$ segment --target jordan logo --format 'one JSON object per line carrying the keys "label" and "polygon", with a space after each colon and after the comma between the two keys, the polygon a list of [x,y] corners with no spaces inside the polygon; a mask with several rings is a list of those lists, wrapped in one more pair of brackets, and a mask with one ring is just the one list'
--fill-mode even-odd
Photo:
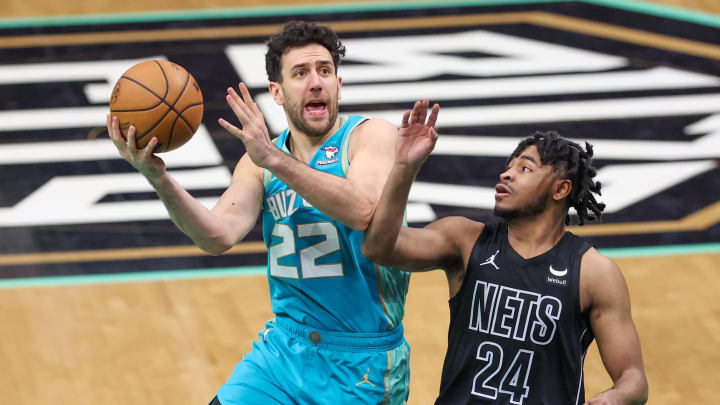
{"label": "jordan logo", "polygon": [[495,258],[499,252],[499,250],[497,250],[495,254],[491,255],[486,261],[480,264],[480,266],[482,266],[488,264],[489,264],[496,268],[495,269],[499,270],[499,268],[494,262]]}
{"label": "jordan logo", "polygon": [[373,387],[375,387],[375,384],[371,383],[369,380],[369,369],[368,367],[367,371],[362,378],[357,384],[356,382],[356,386],[363,384],[367,384]]}

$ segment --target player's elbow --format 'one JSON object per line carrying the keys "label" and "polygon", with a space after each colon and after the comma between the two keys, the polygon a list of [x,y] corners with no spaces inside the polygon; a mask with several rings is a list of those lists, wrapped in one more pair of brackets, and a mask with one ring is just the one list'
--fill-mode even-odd
{"label": "player's elbow", "polygon": [[623,373],[623,376],[627,376],[626,379],[627,383],[621,383],[619,384],[626,387],[622,390],[627,393],[625,402],[632,405],[642,405],[647,403],[649,390],[648,386],[648,382],[645,374],[641,367],[637,368],[632,368]]}
{"label": "player's elbow", "polygon": [[632,405],[644,405],[647,403],[648,399],[648,395],[647,388],[646,388],[645,392],[641,395],[636,396],[634,399],[629,402]]}
{"label": "player's elbow", "polygon": [[381,262],[384,257],[383,255],[379,254],[379,251],[373,248],[368,246],[364,243],[361,248],[361,253],[364,257],[373,262],[380,264],[382,264]]}
{"label": "player's elbow", "polygon": [[231,240],[226,237],[215,237],[213,238],[207,238],[200,240],[195,240],[196,245],[202,250],[206,253],[210,255],[216,256],[220,255],[230,249],[234,245],[234,241]]}
{"label": "player's elbow", "polygon": [[231,247],[229,246],[219,246],[215,245],[209,246],[211,245],[208,245],[199,247],[206,253],[213,256],[217,256],[220,255],[226,251]]}
{"label": "player's elbow", "polygon": [[360,232],[364,232],[368,229],[369,225],[369,222],[367,222],[360,220],[353,220],[350,226],[353,230]]}
{"label": "player's elbow", "polygon": [[640,387],[639,394],[636,398],[633,404],[639,405],[643,405],[647,403],[649,394],[649,388],[648,384],[647,379],[643,373],[641,384],[640,382]]}
{"label": "player's elbow", "polygon": [[376,251],[372,245],[371,243],[368,243],[364,241],[363,242],[361,246],[361,254],[366,258],[372,261],[375,261],[376,257]]}
{"label": "player's elbow", "polygon": [[369,206],[354,210],[356,215],[353,215],[352,222],[349,226],[353,229],[360,232],[365,232],[369,227],[374,215],[375,210],[373,206]]}
{"label": "player's elbow", "polygon": [[202,244],[197,244],[198,247],[206,253],[213,256],[216,256],[220,255],[232,247],[232,245],[221,244],[207,243]]}
{"label": "player's elbow", "polygon": [[372,241],[364,240],[361,246],[361,254],[369,260],[375,263],[382,265],[391,265],[390,261],[391,255],[390,249],[388,249],[383,245],[379,243]]}

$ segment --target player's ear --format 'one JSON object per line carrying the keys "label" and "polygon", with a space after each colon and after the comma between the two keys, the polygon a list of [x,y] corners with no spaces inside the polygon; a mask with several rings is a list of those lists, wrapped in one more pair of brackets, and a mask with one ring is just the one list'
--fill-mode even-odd
{"label": "player's ear", "polygon": [[572,189],[572,181],[568,179],[557,178],[554,182],[552,191],[553,199],[559,201],[569,196]]}
{"label": "player's ear", "polygon": [[279,105],[283,105],[284,103],[284,95],[282,89],[282,88],[278,82],[272,82],[272,80],[269,84],[269,91],[275,102]]}
{"label": "player's ear", "polygon": [[342,81],[342,77],[340,76],[337,77],[338,81],[338,84],[337,97],[339,101],[341,98],[341,93]]}

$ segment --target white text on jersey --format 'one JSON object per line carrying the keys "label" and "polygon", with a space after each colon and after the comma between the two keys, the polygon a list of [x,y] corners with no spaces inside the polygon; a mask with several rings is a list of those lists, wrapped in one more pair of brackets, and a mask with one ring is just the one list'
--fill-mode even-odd
{"label": "white text on jersey", "polygon": [[476,280],[469,323],[469,329],[487,334],[524,341],[528,338],[528,328],[530,340],[535,344],[544,345],[550,343],[556,329],[556,323],[562,313],[562,303],[558,298],[548,295],[543,296],[536,293],[507,287]]}
{"label": "white text on jersey", "polygon": [[277,192],[265,199],[268,205],[268,210],[276,221],[286,218],[292,215],[298,208],[299,203],[308,208],[312,208],[311,204],[307,202],[301,197],[299,197],[295,191],[291,189],[286,189]]}

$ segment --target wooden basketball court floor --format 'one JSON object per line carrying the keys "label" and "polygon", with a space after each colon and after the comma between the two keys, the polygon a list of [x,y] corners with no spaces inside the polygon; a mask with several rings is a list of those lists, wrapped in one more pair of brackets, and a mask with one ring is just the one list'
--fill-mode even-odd
{"label": "wooden basketball court floor", "polygon": [[[265,275],[244,277],[0,289],[0,404],[204,404],[215,394],[271,314]],[[631,293],[634,317],[641,339],[650,389],[650,404],[720,404],[720,278],[720,253],[682,254],[655,252],[646,257],[616,258],[625,276]],[[440,272],[413,275],[407,300],[405,326],[412,349],[411,405],[432,403],[438,391],[440,373],[446,346],[448,318],[446,281]],[[205,1],[108,1],[28,2],[18,1],[2,2],[2,17],[18,17],[214,7],[237,7],[239,3],[223,0]],[[585,377],[588,398],[611,385],[594,345],[586,358]],[[657,0],[661,3],[720,14],[720,4],[714,0]],[[269,2],[247,1],[240,5],[265,5]],[[299,2],[275,0],[274,4],[295,4]]]}

